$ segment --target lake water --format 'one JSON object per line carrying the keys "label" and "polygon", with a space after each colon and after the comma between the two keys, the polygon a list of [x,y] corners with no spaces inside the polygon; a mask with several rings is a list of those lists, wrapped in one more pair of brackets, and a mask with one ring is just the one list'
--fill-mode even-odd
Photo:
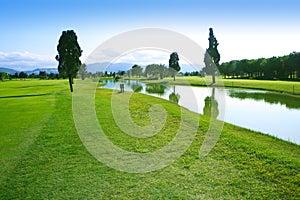
{"label": "lake water", "polygon": [[[125,87],[125,91],[134,91],[149,95],[158,97],[175,102],[191,111],[212,116],[229,123],[246,128],[275,136],[282,139],[298,144],[300,144],[300,132],[297,124],[300,118],[300,98],[284,94],[253,90],[229,89],[222,89],[206,87],[178,86],[168,86],[161,84],[149,84],[147,85],[139,81],[133,80],[120,81],[116,82],[112,80],[105,80],[106,85],[101,88],[106,88],[120,90],[120,84],[123,83]],[[211,112],[211,107],[217,107]]]}

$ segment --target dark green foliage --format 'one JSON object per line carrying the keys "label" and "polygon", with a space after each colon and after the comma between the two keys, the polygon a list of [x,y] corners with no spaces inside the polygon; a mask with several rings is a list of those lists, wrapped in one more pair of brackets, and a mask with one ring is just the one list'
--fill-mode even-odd
{"label": "dark green foliage", "polygon": [[146,91],[151,94],[155,94],[162,95],[164,94],[167,87],[165,85],[153,83],[151,84],[147,84],[146,87]]}
{"label": "dark green foliage", "polygon": [[251,92],[251,93],[240,91],[236,92],[238,91],[231,90],[233,91],[230,91],[229,96],[234,98],[243,99],[241,100],[247,99],[262,100],[271,104],[278,104],[283,105],[288,108],[293,109],[300,109],[300,99],[298,96],[282,94],[283,93],[269,92],[265,93],[259,92]]}
{"label": "dark green foliage", "polygon": [[79,71],[81,64],[80,57],[82,53],[82,51],[77,41],[77,37],[75,32],[72,30],[66,30],[68,31],[63,31],[61,36],[59,40],[59,43],[57,47],[58,55],[57,54],[56,59],[59,63],[58,68],[59,73],[64,77],[68,77],[69,81],[70,89],[71,92],[73,92],[73,88],[72,86],[73,82],[73,78],[76,77],[78,71]]}
{"label": "dark green foliage", "polygon": [[143,90],[143,86],[141,84],[137,83],[133,84],[131,84],[131,89],[135,92],[141,92]]}
{"label": "dark green foliage", "polygon": [[13,78],[19,78],[19,73],[17,72],[16,71],[12,77]]}
{"label": "dark green foliage", "polygon": [[175,77],[177,72],[179,72],[181,68],[180,67],[178,61],[179,61],[179,57],[177,53],[178,52],[174,52],[170,55],[169,64],[169,68],[172,75],[174,79],[175,82]]}
{"label": "dark green foliage", "polygon": [[275,79],[286,80],[300,80],[300,52],[294,52],[288,55],[280,57],[262,58],[250,60],[245,59],[241,60],[237,60],[223,63],[219,66],[219,70],[221,74],[225,77],[239,78],[262,79],[271,80]]}
{"label": "dark green foliage", "polygon": [[182,75],[187,76],[198,76],[202,77],[203,75],[202,71],[198,72],[200,71],[194,71],[190,72],[186,72]]}
{"label": "dark green foliage", "polygon": [[42,79],[47,79],[47,75],[46,71],[40,71],[39,74],[39,78]]}
{"label": "dark green foliage", "polygon": [[136,64],[134,65],[133,65],[131,69],[128,71],[128,75],[131,76],[136,76],[140,77],[142,75],[143,69],[142,67]]}
{"label": "dark green foliage", "polygon": [[206,50],[204,60],[205,66],[204,70],[207,74],[212,75],[212,82],[214,85],[215,81],[215,77],[217,69],[218,65],[219,67],[220,55],[217,48],[219,44],[215,36],[214,35],[213,30],[211,27],[209,30],[209,39],[208,37],[209,43],[209,48]]}
{"label": "dark green foliage", "polygon": [[158,79],[158,78],[162,79],[167,76],[168,76],[168,69],[164,66],[166,65],[160,64],[149,64],[151,65],[147,65],[145,70],[145,74],[148,79]]}
{"label": "dark green foliage", "polygon": [[9,78],[9,75],[8,74],[4,72],[0,72],[0,81],[2,81]]}
{"label": "dark green foliage", "polygon": [[169,96],[169,101],[174,103],[178,104],[180,97],[180,95],[173,92],[173,94],[172,92]]}
{"label": "dark green foliage", "polygon": [[23,79],[28,77],[27,73],[22,71],[21,73],[20,71],[19,78]]}

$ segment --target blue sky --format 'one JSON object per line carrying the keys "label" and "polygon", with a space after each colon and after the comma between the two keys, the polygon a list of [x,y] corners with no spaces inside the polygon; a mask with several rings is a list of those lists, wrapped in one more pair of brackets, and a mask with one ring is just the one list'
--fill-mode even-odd
{"label": "blue sky", "polygon": [[227,1],[217,0],[213,1],[191,0],[70,0],[0,0],[0,66],[27,66],[56,67],[55,55],[57,43],[62,31],[68,29],[74,29],[78,36],[80,45],[84,52],[83,59],[87,57],[98,45],[113,36],[131,30],[143,28],[159,28],[172,30],[185,35],[195,41],[203,48],[208,48],[208,28],[212,26],[219,43],[219,51],[221,55],[221,62],[245,58],[249,59],[261,57],[267,57],[284,55],[294,51],[300,51],[300,1],[294,0],[231,0]]}

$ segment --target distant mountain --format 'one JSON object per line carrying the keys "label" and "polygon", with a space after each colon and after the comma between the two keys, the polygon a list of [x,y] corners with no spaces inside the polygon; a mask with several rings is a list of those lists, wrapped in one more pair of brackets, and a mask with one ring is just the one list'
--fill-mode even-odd
{"label": "distant mountain", "polygon": [[[134,64],[128,63],[113,63],[105,62],[103,63],[98,63],[88,64],[87,67],[87,71],[93,73],[98,72],[102,72],[106,71],[110,72],[127,71],[132,68]],[[38,68],[31,70],[17,70],[9,68],[1,67],[0,68],[0,72],[5,72],[9,74],[13,74],[17,72],[19,73],[22,71],[26,72],[28,74],[39,74],[40,71],[46,71],[47,74],[53,73],[55,74],[59,73],[57,68]],[[186,72],[199,71],[200,68],[201,70],[203,66],[199,66],[196,68],[193,66],[189,64],[180,64],[181,70],[182,73]],[[141,67],[145,69],[146,65],[141,65]]]}
{"label": "distant mountain", "polygon": [[[46,71],[47,75],[48,74],[52,73],[57,74],[58,72],[57,68],[35,68],[37,69],[29,70],[24,70],[25,73],[30,74],[39,74],[41,70],[42,71]],[[0,67],[0,72],[4,72],[10,74],[15,74],[16,72],[20,73],[21,71],[13,69],[8,68]]]}
{"label": "distant mountain", "polygon": [[42,71],[46,71],[47,74],[54,73],[54,74],[58,74],[58,69],[56,68],[37,68],[33,70],[24,71],[28,74],[33,74],[31,73],[35,74],[39,74],[41,70]]}
{"label": "distant mountain", "polygon": [[0,67],[0,72],[4,72],[8,74],[14,74],[19,71],[16,70],[2,67]]}

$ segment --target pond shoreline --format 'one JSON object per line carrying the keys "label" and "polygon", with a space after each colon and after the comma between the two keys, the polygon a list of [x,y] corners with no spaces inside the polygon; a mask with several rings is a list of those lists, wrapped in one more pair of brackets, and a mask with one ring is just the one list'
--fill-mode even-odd
{"label": "pond shoreline", "polygon": [[[199,83],[192,82],[186,83],[188,82],[182,82],[165,79],[159,80],[136,79],[129,79],[125,78],[124,80],[139,80],[146,84],[150,83],[154,83],[170,85],[188,85],[198,87],[203,87],[222,88],[242,89],[259,90],[273,92],[299,97],[300,99],[300,91],[299,93],[291,92],[283,90],[274,89],[259,87],[244,86],[246,85],[241,86],[237,83],[235,82],[244,81],[244,79],[223,79],[221,80],[225,82],[223,84],[217,83],[213,85],[209,84],[206,84],[206,82],[202,80],[199,80]],[[264,80],[248,80],[246,81],[260,82],[264,83]],[[299,82],[290,82],[286,81],[284,82],[291,83],[296,83],[300,89],[300,84]],[[274,80],[274,84],[278,81]],[[189,79],[186,80],[189,81]],[[231,86],[230,84],[231,81]]]}
{"label": "pond shoreline", "polygon": [[[175,102],[193,112],[204,115],[211,114],[216,115],[217,119],[234,125],[273,136],[299,145],[300,143],[299,137],[294,125],[296,116],[300,114],[300,105],[297,96],[284,94],[276,92],[271,92],[263,90],[238,88],[203,87],[199,86],[177,85],[168,84],[168,82],[149,81],[143,82],[140,80],[127,80],[129,79],[116,82],[112,80],[102,80],[108,84],[104,88],[114,89],[118,90],[121,82],[125,84],[125,91],[135,91],[144,94],[161,98]],[[212,113],[211,100],[216,101],[216,113]]]}

